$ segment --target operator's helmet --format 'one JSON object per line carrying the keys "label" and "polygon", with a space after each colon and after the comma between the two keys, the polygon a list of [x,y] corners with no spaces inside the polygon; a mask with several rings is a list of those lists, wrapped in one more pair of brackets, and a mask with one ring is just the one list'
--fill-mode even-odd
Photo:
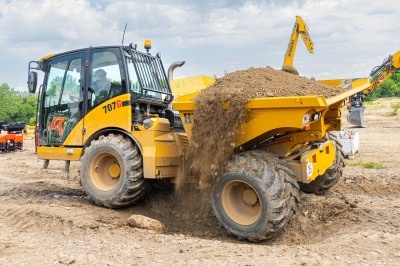
{"label": "operator's helmet", "polygon": [[105,70],[101,69],[99,69],[95,72],[95,76],[100,76],[98,77],[102,78],[106,77],[107,74]]}

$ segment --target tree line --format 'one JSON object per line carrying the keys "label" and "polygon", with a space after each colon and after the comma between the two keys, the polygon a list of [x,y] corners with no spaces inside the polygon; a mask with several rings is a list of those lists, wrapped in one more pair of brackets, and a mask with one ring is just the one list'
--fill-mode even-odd
{"label": "tree line", "polygon": [[[23,122],[30,125],[35,125],[36,117],[37,95],[28,94],[27,92],[19,92],[10,87],[7,83],[3,83],[0,87],[0,120],[6,123],[19,122]],[[400,97],[400,73],[395,73],[388,79],[375,89],[373,93],[368,96],[367,100],[372,100],[385,97]]]}
{"label": "tree line", "polygon": [[367,97],[367,100],[373,100],[378,98],[393,97],[400,97],[400,72],[398,73],[393,74],[375,89],[374,92]]}
{"label": "tree line", "polygon": [[19,122],[23,122],[29,125],[35,125],[36,117],[37,95],[31,95],[26,92],[20,92],[16,91],[7,84],[3,83],[0,87],[0,121],[7,123]]}

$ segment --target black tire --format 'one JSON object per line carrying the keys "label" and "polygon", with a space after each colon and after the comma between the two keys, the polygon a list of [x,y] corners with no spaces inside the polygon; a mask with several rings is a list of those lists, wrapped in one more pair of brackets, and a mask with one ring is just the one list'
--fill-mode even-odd
{"label": "black tire", "polygon": [[300,188],[303,192],[309,193],[313,193],[317,195],[323,195],[328,191],[338,182],[342,175],[344,166],[345,166],[344,161],[344,156],[342,151],[342,147],[335,141],[333,141],[335,146],[336,156],[336,160],[335,164],[331,167],[327,169],[323,175],[319,176],[314,180],[308,184],[299,182]]}
{"label": "black tire", "polygon": [[284,227],[296,209],[299,198],[299,188],[293,172],[280,160],[276,157],[262,150],[245,151],[237,155],[227,164],[226,171],[214,186],[211,195],[211,202],[213,211],[220,224],[230,233],[241,239],[257,242],[271,238]]}
{"label": "black tire", "polygon": [[142,156],[137,146],[129,138],[119,135],[110,134],[107,136],[102,136],[97,140],[92,141],[90,146],[86,148],[84,154],[81,159],[80,176],[82,186],[87,195],[98,205],[110,208],[120,208],[131,205],[144,197],[147,186],[143,174]]}

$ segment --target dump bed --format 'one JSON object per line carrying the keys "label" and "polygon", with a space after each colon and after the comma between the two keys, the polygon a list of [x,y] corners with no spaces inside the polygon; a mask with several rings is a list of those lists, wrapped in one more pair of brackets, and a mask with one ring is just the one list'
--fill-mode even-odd
{"label": "dump bed", "polygon": [[[300,135],[302,139],[292,142],[293,143],[319,140],[325,137],[327,131],[336,130],[341,130],[341,114],[340,109],[344,100],[348,97],[356,93],[364,90],[371,85],[367,82],[360,86],[344,92],[336,96],[327,99],[319,95],[288,97],[277,97],[259,98],[248,101],[244,106],[248,111],[241,126],[242,129],[235,141],[235,146],[251,146],[268,140],[275,136],[284,136],[287,138],[299,138],[299,130],[305,132]],[[186,132],[189,139],[191,138],[193,119],[193,113],[197,104],[193,101],[180,101],[179,99],[173,104],[173,108],[179,112]],[[229,102],[225,102],[224,108],[229,108]],[[295,137],[289,134],[296,132]],[[270,145],[276,144],[279,138]],[[289,151],[284,151],[285,155]]]}

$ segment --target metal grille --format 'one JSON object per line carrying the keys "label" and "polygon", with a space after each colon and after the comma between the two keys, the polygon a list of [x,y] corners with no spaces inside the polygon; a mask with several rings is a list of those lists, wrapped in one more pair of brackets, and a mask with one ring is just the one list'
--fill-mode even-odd
{"label": "metal grille", "polygon": [[147,54],[136,51],[131,51],[131,54],[135,68],[142,90],[142,95],[145,96],[147,92],[153,92],[160,93],[168,95],[172,95],[166,75],[160,58]]}

